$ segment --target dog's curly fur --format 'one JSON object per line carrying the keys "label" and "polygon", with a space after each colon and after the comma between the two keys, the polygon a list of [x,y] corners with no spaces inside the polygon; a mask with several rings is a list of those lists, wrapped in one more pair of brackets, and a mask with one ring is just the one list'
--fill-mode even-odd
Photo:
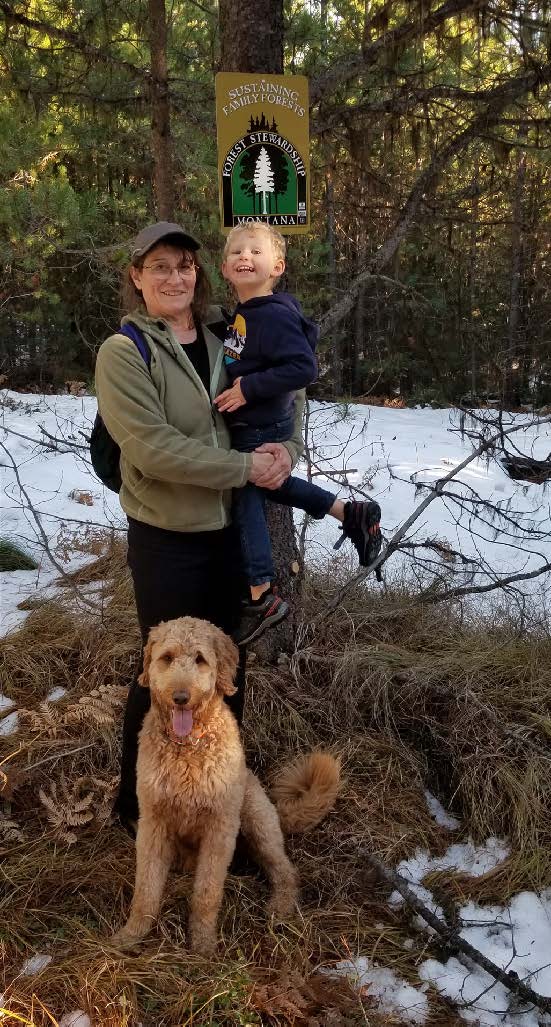
{"label": "dog's curly fur", "polygon": [[[240,829],[273,885],[268,911],[282,918],[292,913],[298,896],[297,874],[285,853],[282,830],[303,831],[319,822],[333,804],[339,788],[339,762],[327,753],[313,753],[283,771],[273,790],[278,808],[277,812],[255,775],[246,766],[238,726],[222,697],[236,692],[233,684],[238,658],[237,648],[223,632],[206,621],[185,617],[158,625],[149,634],[140,684],[150,687],[152,704],[140,734],[137,775],[140,814],[136,843],[136,877],[134,895],[128,922],[111,940],[122,946],[136,943],[149,931],[159,911],[168,872],[176,856],[182,857],[185,866],[196,865],[189,920],[189,946],[195,952],[207,954],[215,948],[217,915],[221,904],[224,882]],[[184,738],[174,735],[174,708],[191,711],[193,731]]]}

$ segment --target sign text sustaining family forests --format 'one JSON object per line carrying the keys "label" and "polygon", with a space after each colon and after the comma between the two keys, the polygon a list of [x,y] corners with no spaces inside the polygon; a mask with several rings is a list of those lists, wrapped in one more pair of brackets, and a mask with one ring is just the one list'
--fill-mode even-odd
{"label": "sign text sustaining family forests", "polygon": [[216,97],[219,187],[222,231],[226,232],[235,225],[252,221],[266,222],[275,226],[284,234],[304,233],[309,229],[310,213],[309,124],[308,81],[304,76],[260,75],[241,73],[219,73],[216,77]]}

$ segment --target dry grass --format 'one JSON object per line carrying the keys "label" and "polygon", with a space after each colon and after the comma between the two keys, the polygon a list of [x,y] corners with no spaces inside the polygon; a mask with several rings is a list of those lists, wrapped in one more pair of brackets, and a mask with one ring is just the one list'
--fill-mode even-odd
{"label": "dry grass", "polygon": [[[251,665],[245,735],[249,761],[267,781],[284,759],[317,744],[330,746],[342,756],[346,784],[334,813],[314,832],[288,841],[303,882],[301,918],[283,928],[274,928],[264,917],[265,883],[257,876],[229,876],[224,903],[219,954],[213,962],[191,957],[185,949],[185,906],[191,880],[172,874],[160,925],[135,955],[122,956],[105,942],[128,908],[134,869],[133,843],[107,819],[116,779],[121,690],[135,672],[138,638],[122,549],[114,543],[100,570],[109,574],[102,619],[69,614],[66,606],[44,605],[32,612],[22,630],[0,641],[0,686],[25,710],[18,733],[0,740],[0,769],[4,786],[0,811],[0,854],[4,859],[0,941],[4,965],[4,1000],[12,1011],[0,1023],[54,1024],[64,1010],[87,1009],[95,1027],[276,1024],[343,1025],[389,1023],[341,982],[337,985],[316,973],[319,966],[362,952],[417,983],[415,966],[425,951],[425,939],[417,934],[413,949],[402,948],[409,930],[403,911],[388,908],[384,887],[365,868],[361,853],[365,847],[393,865],[420,846],[443,852],[451,838],[428,814],[422,789],[435,790],[463,821],[463,835],[511,834],[515,855],[483,879],[433,874],[434,888],[452,904],[471,897],[484,901],[504,901],[521,887],[551,884],[549,823],[551,698],[551,648],[547,639],[516,638],[511,628],[463,631],[448,609],[411,610],[396,592],[374,604],[369,592],[357,591],[285,668]],[[53,960],[37,977],[18,977],[23,961],[36,951],[52,954]],[[327,596],[327,580],[313,579],[306,595],[306,617],[320,609]],[[435,997],[433,1022],[450,1024],[454,1015]],[[69,690],[61,703],[40,705],[57,684]],[[78,572],[78,587],[97,580],[98,567]]]}

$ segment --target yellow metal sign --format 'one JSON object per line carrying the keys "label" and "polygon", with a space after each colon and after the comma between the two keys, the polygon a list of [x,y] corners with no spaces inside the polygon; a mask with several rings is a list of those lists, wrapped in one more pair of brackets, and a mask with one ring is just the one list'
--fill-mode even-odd
{"label": "yellow metal sign", "polygon": [[301,76],[261,75],[241,73],[219,73],[216,77],[216,98],[219,188],[222,230],[226,232],[237,224],[259,221],[275,225],[284,235],[308,232],[310,221],[309,109],[307,78]]}

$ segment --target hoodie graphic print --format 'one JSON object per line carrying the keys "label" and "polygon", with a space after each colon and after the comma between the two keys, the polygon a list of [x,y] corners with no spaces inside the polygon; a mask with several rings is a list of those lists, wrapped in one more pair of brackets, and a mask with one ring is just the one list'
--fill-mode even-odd
{"label": "hoodie graphic print", "polygon": [[224,342],[224,358],[228,376],[232,385],[239,376],[246,405],[227,416],[229,425],[246,425],[250,427],[266,427],[293,415],[294,398],[296,391],[312,383],[317,377],[317,363],[315,349],[319,335],[319,327],[305,316],[298,301],[288,293],[280,292],[268,296],[256,297],[237,305]]}

